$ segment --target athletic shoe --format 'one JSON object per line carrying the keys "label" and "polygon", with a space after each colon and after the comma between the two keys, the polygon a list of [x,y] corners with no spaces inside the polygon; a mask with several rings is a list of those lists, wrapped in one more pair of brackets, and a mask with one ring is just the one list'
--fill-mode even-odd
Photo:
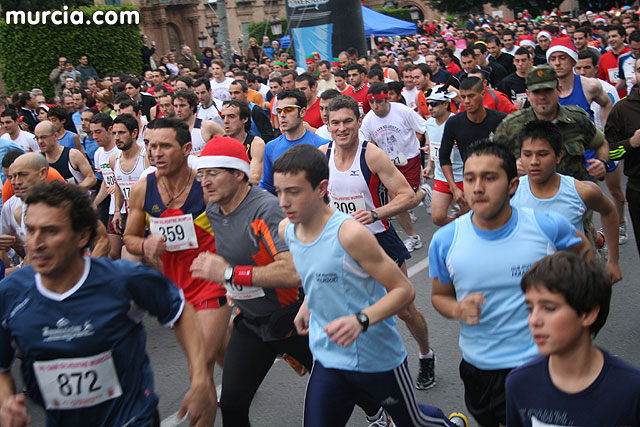
{"label": "athletic shoe", "polygon": [[422,200],[423,203],[426,208],[428,214],[431,214],[431,208],[432,192],[432,188],[427,183],[423,183],[420,187],[422,189],[426,192],[425,196]]}
{"label": "athletic shoe", "polygon": [[422,243],[419,234],[414,237],[410,236],[403,242],[408,252],[412,252],[416,249],[422,248],[423,244]]}
{"label": "athletic shoe", "polygon": [[413,209],[410,209],[408,212],[410,217],[410,221],[413,223],[415,223],[417,221],[417,217]]}
{"label": "athletic shoe", "polygon": [[623,222],[619,224],[619,245],[624,245],[628,240],[628,236],[626,222]]}
{"label": "athletic shoe", "polygon": [[416,380],[416,388],[419,390],[426,390],[432,388],[436,385],[435,376],[435,355],[431,358],[419,359],[419,373]]}
{"label": "athletic shoe", "polygon": [[367,424],[368,422],[368,427],[394,427],[395,425],[384,409],[381,407],[376,415],[372,417],[366,416]]}
{"label": "athletic shoe", "polygon": [[602,260],[606,262],[608,259],[608,248],[606,245],[605,237],[603,232],[601,228],[600,230],[597,231],[596,236],[597,242],[596,240],[595,246],[597,254]]}
{"label": "athletic shoe", "polygon": [[462,427],[469,427],[469,423],[468,419],[465,415],[461,413],[455,412],[450,415],[449,418],[450,421],[457,426]]}
{"label": "athletic shoe", "polygon": [[447,216],[450,218],[455,219],[460,216],[461,212],[460,206],[457,204],[449,206]]}

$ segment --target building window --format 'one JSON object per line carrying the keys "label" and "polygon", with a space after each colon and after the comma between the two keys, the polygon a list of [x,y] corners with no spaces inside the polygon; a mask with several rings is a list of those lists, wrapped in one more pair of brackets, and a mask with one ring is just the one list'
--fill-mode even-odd
{"label": "building window", "polygon": [[121,5],[121,1],[119,0],[105,0],[105,4],[109,6],[113,6],[120,7]]}

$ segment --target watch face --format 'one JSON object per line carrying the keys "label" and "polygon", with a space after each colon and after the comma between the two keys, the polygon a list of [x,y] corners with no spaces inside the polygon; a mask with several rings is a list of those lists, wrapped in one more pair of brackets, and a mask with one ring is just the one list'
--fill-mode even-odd
{"label": "watch face", "polygon": [[363,324],[368,323],[369,320],[367,315],[363,313],[359,313],[361,314],[358,314],[358,321]]}

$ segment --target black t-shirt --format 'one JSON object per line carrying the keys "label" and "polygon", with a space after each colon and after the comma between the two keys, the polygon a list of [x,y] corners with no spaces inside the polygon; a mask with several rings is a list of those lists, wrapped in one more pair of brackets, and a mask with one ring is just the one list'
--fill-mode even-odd
{"label": "black t-shirt", "polygon": [[451,165],[450,155],[454,145],[456,142],[461,155],[463,162],[467,159],[467,149],[473,142],[490,136],[501,122],[506,115],[505,113],[490,109],[486,109],[487,114],[484,120],[480,123],[471,122],[467,117],[467,111],[461,112],[449,118],[446,123],[443,133],[439,155],[441,166],[447,165]]}
{"label": "black t-shirt", "polygon": [[518,97],[516,96],[519,94],[526,94],[526,88],[525,78],[520,77],[516,73],[512,73],[503,79],[497,87],[498,90],[508,96],[513,103],[515,103]]}

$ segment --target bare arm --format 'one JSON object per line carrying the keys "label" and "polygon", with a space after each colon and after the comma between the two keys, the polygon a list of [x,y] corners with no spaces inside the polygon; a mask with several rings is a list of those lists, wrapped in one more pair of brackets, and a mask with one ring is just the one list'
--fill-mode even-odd
{"label": "bare arm", "polygon": [[89,162],[82,152],[74,149],[70,149],[69,158],[72,166],[81,173],[84,178],[79,184],[79,186],[88,189],[92,187],[97,183],[97,179]]}
{"label": "bare arm", "polygon": [[[129,202],[129,211],[126,228],[124,234],[124,242],[127,249],[131,254],[140,256],[144,255],[143,250],[148,248],[143,247],[145,228],[145,221],[144,204],[146,189],[146,177],[141,179],[132,186]],[[149,240],[153,237],[157,238],[162,236],[149,236]]]}
{"label": "bare arm", "polygon": [[592,100],[600,105],[600,115],[603,127],[606,123],[606,121],[611,110],[612,109],[613,103],[611,99],[608,95],[603,89],[599,81],[595,79],[583,79],[587,86],[586,88],[590,95]]}
{"label": "bare arm", "polygon": [[264,152],[266,144],[263,139],[259,137],[255,137],[251,145],[250,177],[249,182],[255,185],[258,185],[262,177],[263,172]]}
{"label": "bare arm", "polygon": [[619,219],[617,213],[614,203],[607,197],[595,183],[586,181],[579,181],[575,181],[577,191],[589,210],[590,209],[600,213],[601,221],[608,249],[608,259],[606,267],[607,273],[613,284],[621,280],[622,276],[621,270],[619,264],[619,255],[618,232]]}
{"label": "bare arm", "polygon": [[468,294],[460,301],[457,300],[454,286],[451,284],[445,285],[441,283],[438,278],[432,278],[432,304],[437,311],[447,318],[459,320],[470,325],[475,325],[480,322],[482,307],[486,302],[481,292],[477,292]]}
{"label": "bare arm", "polygon": [[103,223],[99,219],[97,222],[97,235],[94,241],[93,247],[91,251],[91,257],[97,258],[109,255],[110,245],[106,229]]}
{"label": "bare arm", "polygon": [[83,154],[85,154],[81,144],[81,141],[79,135],[75,134],[74,137],[75,148]]}
{"label": "bare arm", "polygon": [[206,143],[215,136],[219,135],[220,136],[224,136],[224,131],[222,127],[216,123],[210,120],[203,120],[202,124],[203,138]]}

